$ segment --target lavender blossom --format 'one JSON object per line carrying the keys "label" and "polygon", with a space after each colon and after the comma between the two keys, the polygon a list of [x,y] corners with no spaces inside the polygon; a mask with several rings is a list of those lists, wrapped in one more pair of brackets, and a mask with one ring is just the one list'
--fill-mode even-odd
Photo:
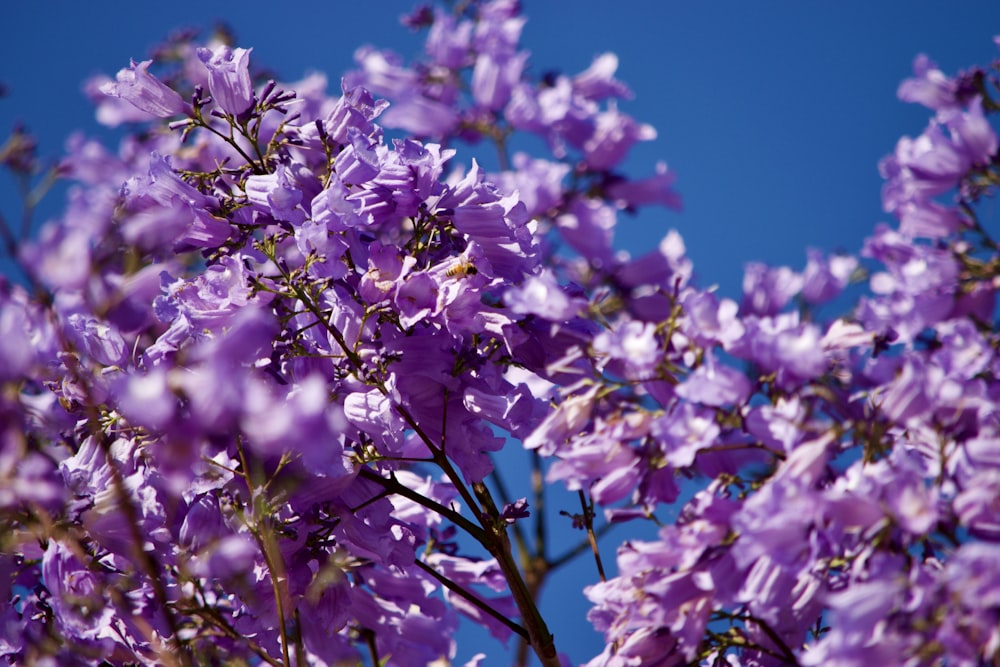
{"label": "lavender blossom", "polygon": [[222,44],[212,50],[201,48],[197,50],[198,57],[207,69],[210,91],[215,102],[224,112],[237,116],[248,110],[254,101],[253,90],[249,69],[249,56],[253,49],[232,48]]}
{"label": "lavender blossom", "polygon": [[177,93],[147,71],[153,61],[149,60],[138,63],[132,62],[130,67],[119,71],[114,82],[109,82],[101,86],[100,90],[106,95],[123,99],[142,111],[159,118],[167,118],[179,115],[186,115],[190,113],[190,107]]}

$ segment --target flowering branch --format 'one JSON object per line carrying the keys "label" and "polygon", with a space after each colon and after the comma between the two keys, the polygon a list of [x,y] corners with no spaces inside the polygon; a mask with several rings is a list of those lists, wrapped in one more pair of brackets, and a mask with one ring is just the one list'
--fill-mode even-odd
{"label": "flowering branch", "polygon": [[[949,77],[921,56],[898,95],[934,113],[919,137],[903,137],[882,164],[884,208],[899,224],[877,228],[857,257],[809,250],[803,270],[748,264],[740,303],[699,286],[677,231],[635,258],[613,244],[617,221],[645,206],[681,207],[664,164],[638,180],[623,172],[630,150],[656,132],[617,108],[632,92],[615,77],[617,58],[603,53],[583,73],[535,78],[519,39],[524,20],[515,1],[484,0],[416,11],[406,22],[427,32],[424,61],[410,67],[394,54],[364,48],[332,98],[314,80],[292,88],[253,73],[249,50],[181,34],[146,60],[91,85],[102,121],[136,127],[119,152],[76,138],[56,173],[79,183],[63,217],[29,238],[0,219],[3,242],[27,282],[0,281],[0,555],[0,656],[13,664],[355,664],[443,665],[455,659],[460,615],[484,627],[501,643],[517,636],[519,665],[533,652],[544,667],[568,664],[556,648],[542,591],[549,574],[589,549],[597,565],[588,617],[605,647],[586,667],[676,664],[988,664],[996,661],[998,550],[1000,343],[995,311],[1000,263],[984,205],[1000,185],[1000,144],[993,126],[1000,64]],[[568,526],[544,520],[557,484],[576,494],[587,539],[550,557]],[[530,451],[526,498],[511,497],[499,450],[514,445]],[[36,175],[32,139],[18,129],[0,151],[1,163],[19,175]],[[496,150],[500,171],[489,173],[472,157],[478,138]],[[601,559],[612,526],[622,526],[614,568]],[[828,319],[849,288],[863,293],[853,308]],[[527,134],[542,139],[535,154],[516,151]],[[25,187],[26,221],[40,189]],[[656,529],[647,541],[637,539],[636,525]]]}

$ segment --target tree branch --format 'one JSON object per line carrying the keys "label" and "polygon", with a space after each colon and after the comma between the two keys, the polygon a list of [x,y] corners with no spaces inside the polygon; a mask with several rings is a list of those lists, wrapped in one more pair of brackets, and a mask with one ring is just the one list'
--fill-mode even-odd
{"label": "tree branch", "polygon": [[482,600],[441,574],[419,559],[415,559],[415,564],[434,578],[445,587],[468,601],[495,619],[526,640],[530,638],[528,632],[520,625],[512,621],[491,607]]}

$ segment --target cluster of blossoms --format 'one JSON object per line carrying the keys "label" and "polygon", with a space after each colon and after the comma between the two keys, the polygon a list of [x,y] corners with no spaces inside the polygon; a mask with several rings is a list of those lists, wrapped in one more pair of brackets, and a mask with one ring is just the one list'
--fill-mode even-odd
{"label": "cluster of blossoms", "polygon": [[[580,550],[551,555],[540,531],[521,529],[544,500],[546,483],[561,482],[581,500],[573,521],[587,533],[601,577],[585,590],[607,647],[588,667],[707,665],[979,665],[1000,659],[1000,339],[994,323],[1000,254],[976,212],[1000,182],[1000,150],[991,123],[1000,65],[949,78],[923,57],[899,94],[936,112],[922,136],[902,139],[882,165],[885,207],[900,225],[878,228],[858,258],[810,252],[804,271],[749,265],[741,304],[698,287],[676,231],[638,258],[614,250],[616,219],[644,206],[680,207],[671,174],[662,163],[637,180],[619,170],[631,147],[656,135],[615,106],[630,95],[608,53],[581,74],[531,79],[518,39],[525,20],[514,0],[490,0],[447,11],[422,7],[405,20],[428,33],[423,61],[411,66],[392,53],[363,49],[334,97],[318,74],[290,86],[260,80],[248,51],[216,39],[199,48],[186,34],[110,79],[88,83],[101,123],[134,127],[113,154],[97,142],[74,136],[59,173],[73,182],[62,218],[28,241],[3,226],[4,240],[24,274],[0,285],[0,654],[11,665],[443,665],[455,658],[454,631],[462,614],[546,667],[566,665],[538,607],[546,575]],[[597,539],[608,524],[651,521],[682,498],[690,498],[654,541],[622,543],[613,576],[605,577]],[[532,451],[534,499],[508,498],[492,456],[506,446]],[[817,316],[852,282],[868,277],[869,290],[850,314],[826,322]],[[31,169],[31,144],[20,135],[1,154],[15,172]],[[457,156],[484,144],[496,157],[495,174]],[[507,152],[526,133],[542,138],[546,156]]]}

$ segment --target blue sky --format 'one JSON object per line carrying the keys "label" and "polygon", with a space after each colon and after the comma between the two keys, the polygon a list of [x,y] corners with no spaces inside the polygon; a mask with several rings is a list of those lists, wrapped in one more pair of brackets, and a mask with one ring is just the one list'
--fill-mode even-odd
{"label": "blue sky", "polygon": [[[725,295],[738,295],[744,262],[757,260],[803,267],[806,247],[855,251],[877,222],[889,220],[881,211],[877,160],[892,150],[900,134],[918,134],[926,124],[927,110],[897,102],[894,91],[918,52],[928,53],[947,73],[997,56],[992,37],[1000,32],[1000,3],[993,0],[917,0],[814,2],[719,0],[712,2],[524,0],[528,20],[523,41],[535,70],[581,71],[601,52],[614,51],[620,56],[619,78],[629,83],[637,96],[621,108],[658,129],[658,140],[639,146],[627,166],[635,176],[648,172],[662,158],[676,171],[686,210],[680,214],[658,210],[619,223],[619,245],[635,252],[646,251],[672,227],[682,232],[702,285],[718,284]],[[4,8],[5,35],[0,42],[0,80],[9,90],[0,103],[0,132],[20,118],[40,137],[42,154],[55,155],[72,129],[98,131],[91,109],[79,90],[84,78],[98,72],[113,74],[131,59],[144,59],[151,46],[171,29],[223,20],[234,29],[240,46],[254,47],[253,57],[292,82],[311,70],[327,72],[335,90],[340,73],[351,66],[353,50],[364,42],[413,55],[420,39],[398,25],[398,16],[412,7],[412,1],[280,3],[245,0],[239,3],[32,2],[14,0]],[[600,649],[583,620],[585,605],[573,578],[590,575],[594,564],[585,562],[547,591],[546,604],[561,649],[580,662]],[[18,211],[8,179],[0,177],[0,209],[10,219]],[[475,651],[465,648],[458,657],[466,660]]]}

